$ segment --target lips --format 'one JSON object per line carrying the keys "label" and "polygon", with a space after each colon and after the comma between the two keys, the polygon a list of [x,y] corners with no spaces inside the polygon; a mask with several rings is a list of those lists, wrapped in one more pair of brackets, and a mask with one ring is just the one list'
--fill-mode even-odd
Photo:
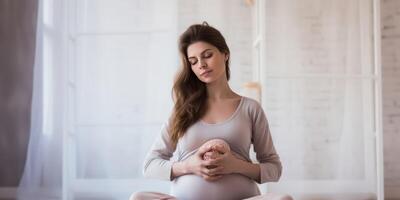
{"label": "lips", "polygon": [[210,74],[208,73],[212,72],[212,70],[207,70],[203,72],[199,75],[202,76],[204,76]]}

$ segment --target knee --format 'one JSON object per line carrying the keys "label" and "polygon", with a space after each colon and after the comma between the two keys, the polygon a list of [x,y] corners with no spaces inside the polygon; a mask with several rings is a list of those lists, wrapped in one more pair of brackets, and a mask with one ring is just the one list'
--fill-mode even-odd
{"label": "knee", "polygon": [[285,194],[283,195],[276,199],[279,200],[293,200],[293,198],[289,195]]}

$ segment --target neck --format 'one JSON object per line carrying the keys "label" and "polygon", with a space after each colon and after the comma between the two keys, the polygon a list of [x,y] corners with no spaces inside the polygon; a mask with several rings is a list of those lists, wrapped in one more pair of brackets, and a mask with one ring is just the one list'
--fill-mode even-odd
{"label": "neck", "polygon": [[225,76],[225,79],[221,79],[209,84],[207,84],[207,89],[208,99],[213,101],[218,100],[235,97],[236,95],[229,86]]}

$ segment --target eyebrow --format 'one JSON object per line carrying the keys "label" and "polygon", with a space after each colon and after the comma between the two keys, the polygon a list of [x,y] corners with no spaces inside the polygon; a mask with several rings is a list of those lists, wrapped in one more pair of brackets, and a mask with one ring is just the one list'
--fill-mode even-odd
{"label": "eyebrow", "polygon": [[[207,51],[209,50],[213,50],[211,49],[207,49],[203,50],[200,54],[202,54]],[[192,57],[188,57],[188,59],[194,58],[196,57],[190,56]]]}

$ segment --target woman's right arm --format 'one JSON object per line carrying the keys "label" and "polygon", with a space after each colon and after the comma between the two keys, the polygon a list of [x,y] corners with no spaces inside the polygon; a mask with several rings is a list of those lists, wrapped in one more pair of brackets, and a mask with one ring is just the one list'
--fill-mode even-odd
{"label": "woman's right arm", "polygon": [[175,147],[170,139],[169,132],[168,134],[169,125],[167,121],[163,126],[161,132],[159,136],[153,144],[145,159],[143,169],[143,173],[146,178],[152,178],[166,180],[172,180],[171,172],[173,161],[170,160],[175,150]]}
{"label": "woman's right arm", "polygon": [[186,165],[185,161],[180,161],[182,162],[177,162],[173,163],[172,167],[171,178],[172,180],[180,176],[182,176],[190,173],[189,172],[187,165],[186,167]]}

